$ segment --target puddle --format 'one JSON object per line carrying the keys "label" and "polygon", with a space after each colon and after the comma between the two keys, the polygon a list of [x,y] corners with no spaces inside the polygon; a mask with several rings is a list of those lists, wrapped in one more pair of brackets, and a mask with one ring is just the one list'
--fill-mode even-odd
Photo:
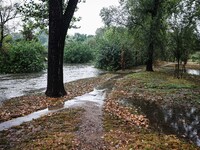
{"label": "puddle", "polygon": [[188,74],[195,75],[199,75],[200,77],[200,68],[199,70],[193,69],[186,69],[186,71]]}
{"label": "puddle", "polygon": [[181,106],[174,106],[168,105],[158,106],[155,102],[151,102],[142,100],[124,100],[121,102],[125,104],[123,105],[126,105],[139,108],[141,112],[143,112],[147,117],[150,121],[150,122],[153,126],[161,131],[168,133],[176,134],[177,135],[184,138],[189,139],[195,143],[200,147],[200,110],[194,107],[186,106],[185,107]]}
{"label": "puddle", "polygon": [[35,112],[23,117],[19,117],[2,123],[0,123],[0,131],[11,128],[12,127],[20,125],[25,122],[32,121],[33,119],[37,119],[41,117],[50,113],[56,112],[62,110],[66,108],[77,107],[75,106],[80,106],[85,103],[90,102],[91,102],[95,103],[98,107],[102,107],[103,105],[103,101],[105,98],[106,94],[105,90],[100,90],[94,89],[92,92],[84,94],[84,95],[73,98],[75,99],[69,100],[67,101],[62,104],[56,106],[52,106],[43,110],[42,110]]}

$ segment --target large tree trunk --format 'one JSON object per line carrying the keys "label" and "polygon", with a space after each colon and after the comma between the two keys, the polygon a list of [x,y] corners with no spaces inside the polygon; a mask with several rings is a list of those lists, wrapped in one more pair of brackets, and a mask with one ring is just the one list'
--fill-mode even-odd
{"label": "large tree trunk", "polygon": [[153,59],[154,49],[154,45],[152,41],[149,45],[148,50],[148,57],[146,63],[146,71],[153,71]]}
{"label": "large tree trunk", "polygon": [[162,1],[160,0],[154,0],[153,5],[152,11],[151,9],[149,12],[150,14],[151,12],[151,18],[152,20],[150,29],[149,40],[150,41],[147,52],[147,58],[148,56],[146,63],[146,71],[153,71],[153,66],[155,46],[155,38],[157,33],[156,32],[157,28],[157,24],[159,20],[157,20],[158,10],[161,5]]}
{"label": "large tree trunk", "polygon": [[63,33],[63,27],[62,0],[50,0],[49,3],[49,35],[48,54],[48,73],[47,88],[46,95],[52,97],[57,97],[64,96],[66,93],[63,83],[63,52],[64,52],[63,48],[63,43],[65,39],[63,39],[63,36],[61,36]]}
{"label": "large tree trunk", "polygon": [[68,3],[67,7],[64,14],[63,13],[63,1],[61,0],[49,0],[49,35],[48,56],[48,62],[47,89],[45,93],[47,96],[52,97],[60,97],[66,95],[66,92],[64,87],[63,78],[63,60],[64,50],[65,38],[72,18],[76,7],[78,2],[78,0],[69,0]]}

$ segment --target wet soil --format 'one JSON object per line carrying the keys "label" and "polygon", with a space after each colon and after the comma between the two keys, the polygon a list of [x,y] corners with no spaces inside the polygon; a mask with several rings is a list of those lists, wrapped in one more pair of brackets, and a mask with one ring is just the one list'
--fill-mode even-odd
{"label": "wet soil", "polygon": [[[145,78],[136,79],[132,78],[133,74],[129,75],[120,73],[120,75],[112,74],[108,74],[95,78],[86,79],[73,82],[67,84],[68,96],[58,99],[50,99],[43,96],[45,95],[37,95],[15,98],[0,106],[0,110],[4,112],[0,116],[2,121],[8,120],[18,116],[22,116],[43,108],[50,106],[54,106],[65,101],[92,91],[95,86],[98,89],[107,89],[107,95],[103,107],[95,102],[87,102],[78,106],[78,112],[74,108],[70,111],[65,109],[60,111],[22,125],[2,132],[0,132],[0,149],[13,149],[17,147],[19,149],[65,149],[84,150],[117,149],[121,150],[130,149],[190,149],[200,149],[189,141],[178,137],[174,134],[167,134],[153,127],[144,112],[140,111],[138,106],[125,106],[119,101],[121,100],[125,101],[129,99],[135,100],[137,98],[142,98],[150,103],[154,102],[158,104],[163,101],[165,103],[179,101],[178,97],[189,97],[194,95],[184,95],[185,92],[193,91],[192,87],[184,87],[186,86],[176,88],[166,85],[167,89],[164,93],[158,87],[153,84],[145,84],[146,80]],[[169,99],[163,99],[166,91],[175,96],[169,101],[164,101]],[[185,101],[187,103],[189,99],[183,99],[179,102],[175,102],[176,106]],[[191,104],[193,105],[198,104],[198,101]],[[39,106],[35,104],[39,102]]]}

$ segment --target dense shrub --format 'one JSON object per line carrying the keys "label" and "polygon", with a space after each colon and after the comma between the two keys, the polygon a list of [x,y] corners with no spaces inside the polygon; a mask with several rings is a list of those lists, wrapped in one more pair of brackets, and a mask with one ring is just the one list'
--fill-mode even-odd
{"label": "dense shrub", "polygon": [[44,48],[41,44],[37,42],[33,42],[21,41],[22,42],[17,42],[12,44],[11,48],[7,53],[6,55],[1,55],[0,60],[0,72],[3,73],[23,73],[38,72],[44,69],[44,58],[43,56]]}
{"label": "dense shrub", "polygon": [[107,41],[102,41],[100,45],[99,46],[99,51],[97,56],[96,65],[97,68],[100,68],[105,70],[114,71],[121,69],[122,69],[122,49],[124,52],[123,60],[124,64],[123,69],[129,68],[133,66],[134,66],[134,60],[133,53],[131,50],[124,46],[125,47],[121,47],[119,44],[115,43],[114,44]]}
{"label": "dense shrub", "polygon": [[67,46],[65,46],[64,61],[66,63],[85,63],[90,62],[93,58],[93,53],[91,49],[88,44],[81,42],[77,42],[77,41],[75,42],[71,42],[65,45]]}
{"label": "dense shrub", "polygon": [[195,62],[200,63],[200,52],[196,52],[195,54],[191,55],[191,58],[193,62]]}
{"label": "dense shrub", "polygon": [[132,42],[128,36],[128,35],[127,31],[122,28],[109,28],[97,39],[98,51],[97,49],[96,67],[102,69],[111,71],[115,71],[121,69],[126,69],[131,67],[135,65],[133,64],[138,62],[135,61],[134,53],[134,49],[132,47]]}

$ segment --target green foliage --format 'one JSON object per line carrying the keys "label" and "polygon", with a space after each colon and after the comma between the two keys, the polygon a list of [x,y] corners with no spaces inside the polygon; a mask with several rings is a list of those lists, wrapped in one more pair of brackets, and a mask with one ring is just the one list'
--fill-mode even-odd
{"label": "green foliage", "polygon": [[197,10],[199,7],[199,3],[197,3],[193,0],[189,1],[178,1],[178,2],[171,15],[169,19],[169,27],[170,31],[168,34],[168,46],[169,52],[170,50],[175,58],[176,58],[177,62],[183,61],[186,64],[189,58],[189,55],[195,51],[199,49],[199,39],[197,29],[198,23],[197,25],[198,19]]}
{"label": "green foliage", "polygon": [[12,45],[10,50],[8,51],[6,55],[1,55],[0,58],[0,72],[3,73],[23,73],[38,72],[44,69],[44,60],[43,53],[44,49],[42,45],[39,43],[33,41],[31,42],[20,41],[22,42],[17,42]]}
{"label": "green foliage", "polygon": [[195,54],[191,55],[191,58],[193,62],[196,62],[200,64],[200,52],[196,52]]}
{"label": "green foliage", "polygon": [[64,58],[64,62],[69,63],[86,63],[91,61],[92,59],[93,61],[94,55],[93,57],[93,52],[89,45],[83,42],[72,41],[72,42],[67,43],[65,47]]}
{"label": "green foliage", "polygon": [[120,51],[121,53],[120,47],[114,44],[107,42],[109,41],[104,41],[102,40],[100,45],[99,46],[99,51],[96,62],[96,67],[99,68],[106,70],[117,70],[121,68],[120,61]]}
{"label": "green foliage", "polygon": [[5,53],[10,49],[11,45],[11,44],[13,40],[11,35],[7,35],[4,39],[3,42],[2,49],[4,52]]}
{"label": "green foliage", "polygon": [[[50,1],[46,0],[37,0],[39,1],[32,0],[28,0],[23,3],[17,8],[19,13],[24,17],[22,19],[25,24],[31,22],[33,22],[33,26],[32,27],[36,29],[40,28],[42,30],[47,30],[48,25],[49,23],[49,21],[48,16],[49,18],[48,9],[49,6],[48,3]],[[81,17],[73,17],[72,20],[70,27],[71,28],[78,28],[75,24],[75,22],[77,22],[81,20]],[[63,6],[62,4],[63,14],[64,14],[67,8],[69,0],[63,0]],[[79,3],[84,2],[82,3],[86,2],[83,0],[79,0]],[[78,6],[76,10],[77,12],[78,8]]]}
{"label": "green foliage", "polygon": [[[116,70],[129,68],[135,65],[141,64],[142,62],[139,58],[140,53],[137,52],[133,47],[134,44],[131,35],[129,35],[128,30],[124,28],[120,27],[116,28],[105,28],[104,32],[103,29],[102,32],[104,33],[100,33],[100,35],[97,35],[97,49],[96,67],[107,70]],[[124,54],[122,54],[122,51],[124,51]]]}

